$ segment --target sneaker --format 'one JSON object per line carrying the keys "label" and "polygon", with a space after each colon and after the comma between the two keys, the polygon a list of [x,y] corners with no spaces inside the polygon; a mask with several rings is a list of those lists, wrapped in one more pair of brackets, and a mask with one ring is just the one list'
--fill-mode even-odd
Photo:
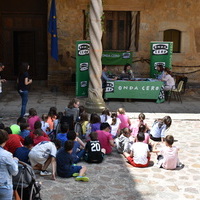
{"label": "sneaker", "polygon": [[[75,177],[79,176],[79,173],[73,173],[72,176]],[[82,175],[85,176],[85,174]]]}
{"label": "sneaker", "polygon": [[89,178],[85,176],[78,176],[74,179],[77,181],[79,181],[88,182],[89,180]]}
{"label": "sneaker", "polygon": [[41,171],[40,174],[42,176],[48,176],[52,174],[52,173],[45,170],[46,171]]}
{"label": "sneaker", "polygon": [[73,173],[72,176],[75,177],[79,176],[79,173]]}

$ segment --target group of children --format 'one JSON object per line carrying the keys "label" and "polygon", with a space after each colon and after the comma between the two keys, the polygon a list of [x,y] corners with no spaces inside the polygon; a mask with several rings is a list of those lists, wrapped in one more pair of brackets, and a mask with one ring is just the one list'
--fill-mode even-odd
{"label": "group of children", "polygon": [[[172,121],[170,115],[155,121],[151,129],[150,129],[145,121],[145,115],[142,113],[139,114],[138,119],[135,123],[131,123],[130,119],[123,108],[119,108],[116,112],[111,112],[106,108],[100,116],[96,113],[91,114],[89,119],[89,114],[85,111],[83,106],[79,106],[79,100],[73,98],[64,112],[57,113],[56,107],[50,108],[49,113],[40,118],[34,108],[29,109],[29,116],[26,118],[21,117],[16,121],[18,123],[5,128],[2,123],[0,128],[8,132],[8,139],[5,144],[4,149],[10,152],[20,160],[29,164],[36,170],[40,170],[40,176],[52,175],[52,179],[56,179],[56,174],[61,177],[74,177],[78,181],[89,181],[89,177],[85,176],[87,168],[76,164],[82,160],[84,160],[89,163],[100,163],[104,160],[104,155],[112,153],[113,147],[120,153],[124,155],[128,162],[135,167],[145,167],[149,166],[150,156],[150,152],[154,152],[158,154],[158,166],[167,169],[174,169],[179,165],[178,154],[178,149],[173,146],[174,139],[172,135],[165,136],[165,132],[171,125]],[[157,146],[158,142],[165,142],[165,147],[158,151]],[[77,133],[75,128],[78,124],[82,133]],[[52,169],[52,173],[46,170],[51,163]]]}

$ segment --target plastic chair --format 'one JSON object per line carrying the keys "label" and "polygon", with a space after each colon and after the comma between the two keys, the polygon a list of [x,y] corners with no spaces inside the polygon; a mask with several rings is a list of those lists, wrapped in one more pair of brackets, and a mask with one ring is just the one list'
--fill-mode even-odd
{"label": "plastic chair", "polygon": [[181,94],[183,87],[184,81],[180,81],[178,84],[177,88],[175,89],[171,89],[168,99],[169,103],[170,103],[172,95],[175,96],[173,97],[179,101],[180,100],[182,104]]}

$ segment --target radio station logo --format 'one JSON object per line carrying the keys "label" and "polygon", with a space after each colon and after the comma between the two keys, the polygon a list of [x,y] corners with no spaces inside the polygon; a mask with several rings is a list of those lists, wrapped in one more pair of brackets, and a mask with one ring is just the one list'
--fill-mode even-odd
{"label": "radio station logo", "polygon": [[105,92],[108,93],[113,93],[114,91],[114,82],[107,82],[106,87],[106,88]]}
{"label": "radio station logo", "polygon": [[155,55],[168,55],[169,49],[169,44],[153,44],[152,49],[152,54]]}
{"label": "radio station logo", "polygon": [[154,65],[154,69],[158,70],[157,69],[158,66],[162,66],[164,69],[166,64],[165,62],[155,62]]}
{"label": "radio station logo", "polygon": [[88,83],[87,81],[81,81],[80,84],[81,88],[83,88],[87,87]]}
{"label": "radio station logo", "polygon": [[126,53],[128,52],[124,53],[123,52],[122,57],[124,59],[129,59],[131,57],[131,53]]}
{"label": "radio station logo", "polygon": [[89,52],[90,44],[84,43],[82,44],[78,44],[78,55],[81,56],[89,55]]}
{"label": "radio station logo", "polygon": [[80,63],[80,70],[81,72],[86,71],[89,69],[89,63]]}

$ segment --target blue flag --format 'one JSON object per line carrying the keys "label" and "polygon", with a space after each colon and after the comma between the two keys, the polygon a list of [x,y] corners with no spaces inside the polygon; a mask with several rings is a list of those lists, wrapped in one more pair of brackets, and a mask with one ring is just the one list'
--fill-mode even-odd
{"label": "blue flag", "polygon": [[52,0],[51,5],[49,20],[48,25],[48,31],[51,35],[51,55],[57,62],[58,60],[58,43],[57,32],[56,15],[56,9],[55,0]]}

